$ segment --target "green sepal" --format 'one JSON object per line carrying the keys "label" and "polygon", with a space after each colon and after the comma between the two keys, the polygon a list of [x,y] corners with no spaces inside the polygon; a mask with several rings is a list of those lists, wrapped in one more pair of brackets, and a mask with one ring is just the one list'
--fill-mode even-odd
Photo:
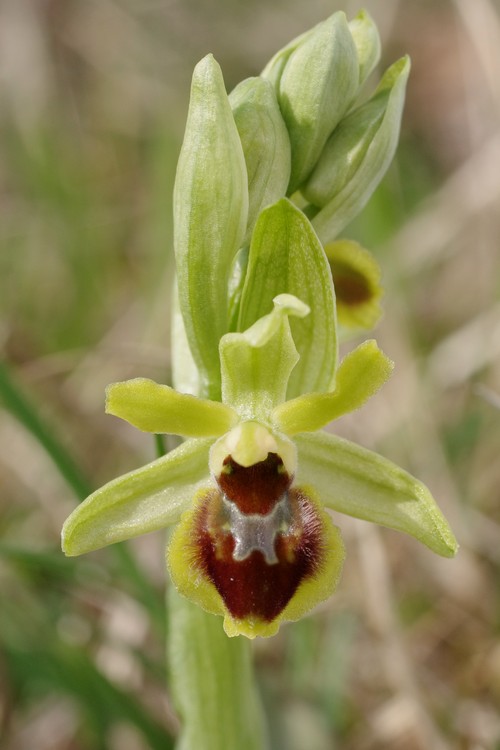
{"label": "green sepal", "polygon": [[338,352],[337,343],[335,298],[330,269],[323,249],[305,215],[287,199],[283,199],[261,212],[253,233],[245,284],[242,295],[238,330],[245,330],[269,310],[276,295],[282,293],[293,294],[309,306],[311,313],[307,318],[290,320],[293,337],[300,356],[300,361],[290,377],[288,398],[312,391],[329,391],[333,385]]}
{"label": "green sepal", "polygon": [[307,200],[323,208],[311,221],[323,244],[332,241],[339,233],[363,208],[384,175],[394,155],[398,141],[407,81],[410,69],[409,57],[404,57],[389,68],[372,98],[347,116],[329,138],[313,172],[301,189]]}
{"label": "green sepal", "polygon": [[324,248],[331,270],[335,291],[338,321],[339,339],[344,341],[358,334],[360,330],[370,330],[376,325],[382,314],[382,310],[380,302],[383,292],[380,282],[381,276],[381,270],[372,253],[354,241],[346,239],[342,239],[327,244]]}
{"label": "green sepal", "polygon": [[312,34],[304,39],[289,57],[280,79],[278,101],[289,133],[292,152],[292,171],[288,193],[292,195],[312,171],[329,136],[344,115],[357,93],[359,77],[359,68],[357,51],[344,13],[339,11],[317,27]]}
{"label": "green sepal", "polygon": [[359,66],[359,86],[361,87],[379,62],[381,51],[381,45],[379,33],[375,23],[367,11],[363,9],[348,24],[357,50]]}
{"label": "green sepal", "polygon": [[242,145],[245,159],[248,177],[249,207],[248,212],[247,229],[243,244],[249,244],[255,222],[262,208],[273,203],[285,195],[290,178],[291,162],[290,142],[285,124],[281,114],[272,84],[263,78],[253,77],[243,81],[230,93],[229,100]]}
{"label": "green sepal", "polygon": [[458,547],[455,537],[427,487],[404,470],[376,453],[336,436],[322,432],[295,436],[294,441],[298,448],[298,469],[297,484],[309,483],[314,485],[323,503],[333,510],[409,534],[443,557],[454,557]]}
{"label": "green sepal", "polygon": [[244,332],[226,334],[220,341],[220,354],[222,378],[222,400],[236,409],[243,419],[259,419],[267,423],[270,411],[279,403],[285,399],[288,379],[299,358],[290,329],[289,316],[303,317],[309,313],[309,308],[297,298],[288,294],[280,294],[273,300],[274,306],[272,312],[262,317]]}
{"label": "green sepal", "polygon": [[106,389],[106,412],[125,420],[137,428],[146,432],[175,434],[187,437],[197,437],[220,436],[232,428],[238,422],[238,415],[229,406],[213,401],[198,398],[192,395],[181,393],[166,385],[159,384],[147,378],[137,378],[111,384]]}
{"label": "green sepal", "polygon": [[306,394],[279,405],[273,411],[272,418],[274,426],[280,431],[288,435],[318,430],[335,419],[360,407],[381,388],[391,375],[393,368],[393,364],[378,347],[374,340],[369,340],[360,345],[341,361],[336,374],[335,390],[330,393],[316,393]]}
{"label": "green sepal", "polygon": [[220,395],[220,371],[218,357],[218,343],[221,336],[228,331],[228,280],[231,263],[243,240],[246,229],[248,202],[247,176],[244,155],[219,66],[210,54],[195,67],[185,136],[179,159],[174,190],[174,242],[176,257],[180,306],[192,355],[200,371],[204,395],[217,399]]}
{"label": "green sepal", "polygon": [[66,555],[74,556],[89,552],[120,541],[163,528],[177,522],[183,512],[189,505],[203,482],[209,483],[208,456],[213,439],[188,440],[173,451],[149,464],[109,482],[91,495],[73,511],[64,524],[62,532],[62,548]]}

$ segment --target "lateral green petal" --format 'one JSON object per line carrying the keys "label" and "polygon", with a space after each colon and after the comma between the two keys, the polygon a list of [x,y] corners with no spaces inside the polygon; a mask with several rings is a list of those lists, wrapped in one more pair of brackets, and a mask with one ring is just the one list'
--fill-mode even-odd
{"label": "lateral green petal", "polygon": [[147,432],[173,434],[188,437],[218,437],[232,428],[238,422],[238,414],[228,406],[218,402],[198,398],[192,395],[181,393],[166,385],[157,384],[154,380],[138,378],[130,380],[111,384],[106,389],[106,412],[125,420],[139,429]]}
{"label": "lateral green petal", "polygon": [[329,391],[333,385],[338,352],[337,341],[335,299],[331,273],[325,253],[307,217],[285,197],[261,212],[252,236],[246,279],[242,294],[238,330],[245,330],[269,310],[276,295],[286,293],[294,295],[308,305],[312,313],[305,318],[290,321],[293,337],[300,356],[300,361],[290,377],[288,398],[312,391]]}
{"label": "lateral green petal", "polygon": [[272,408],[285,399],[287,386],[290,375],[299,358],[290,329],[289,316],[303,317],[309,313],[309,307],[292,295],[282,294],[273,299],[274,308],[272,312],[262,317],[244,332],[226,334],[220,341],[220,354],[222,378],[222,401],[235,408],[243,419],[259,419],[267,424]]}
{"label": "lateral green petal", "polygon": [[192,355],[201,373],[205,395],[216,399],[220,398],[220,370],[218,356],[218,344],[221,336],[228,331],[228,280],[232,261],[242,242],[246,229],[248,202],[247,174],[243,151],[226,92],[220,67],[212,56],[208,54],[195,68],[192,82],[190,103],[185,135],[178,163],[174,192],[174,243],[178,278],[179,300]]}
{"label": "lateral green petal", "polygon": [[189,440],[173,451],[149,464],[109,482],[91,495],[73,511],[64,524],[62,532],[62,548],[66,555],[74,556],[89,552],[123,540],[166,527],[177,522],[203,482],[209,483],[208,456],[213,440]]}
{"label": "lateral green petal", "polygon": [[277,429],[290,436],[302,432],[316,431],[333,420],[360,407],[381,388],[391,375],[393,368],[393,364],[378,347],[374,340],[369,340],[360,345],[342,360],[336,373],[336,386],[333,392],[325,394],[316,393],[306,394],[277,406],[273,411],[272,420]]}
{"label": "lateral green petal", "polygon": [[453,557],[458,549],[457,542],[447,522],[426,486],[401,468],[376,453],[333,435],[322,432],[297,436],[294,440],[298,448],[298,472],[297,483],[309,483],[315,486],[324,504],[333,510],[409,534],[443,557]]}

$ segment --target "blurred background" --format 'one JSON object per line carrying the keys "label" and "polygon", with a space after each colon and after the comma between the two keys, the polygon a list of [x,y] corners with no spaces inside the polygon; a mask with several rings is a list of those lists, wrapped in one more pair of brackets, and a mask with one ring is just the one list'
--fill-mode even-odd
{"label": "blurred background", "polygon": [[[194,64],[209,51],[220,61],[228,89],[259,70],[282,44],[339,8],[354,16],[359,3],[321,0],[33,0],[2,0],[0,7],[0,343],[3,352],[0,367],[0,746],[5,750],[164,750],[172,745],[178,723],[165,687],[164,536],[157,534],[78,559],[65,559],[59,549],[60,526],[77,501],[102,483],[155,457],[152,439],[102,412],[104,389],[108,382],[141,375],[169,382],[169,299],[173,272],[171,202],[173,179],[187,111],[190,78]],[[441,560],[412,539],[347,518],[336,518],[344,533],[348,554],[340,590],[315,616],[284,628],[274,640],[254,643],[258,677],[274,739],[273,750],[498,750],[500,746],[500,458],[500,14],[494,0],[365,0],[383,39],[382,68],[409,51],[413,64],[400,148],[390,171],[361,217],[345,233],[374,250],[382,266],[386,289],[385,316],[375,335],[397,366],[391,383],[361,411],[337,422],[336,431],[384,454],[419,476],[430,486],[462,545],[456,560]]]}

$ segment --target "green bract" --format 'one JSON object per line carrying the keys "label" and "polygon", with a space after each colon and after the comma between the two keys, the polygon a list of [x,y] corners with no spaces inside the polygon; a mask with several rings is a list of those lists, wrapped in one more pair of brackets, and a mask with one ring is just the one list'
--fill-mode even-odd
{"label": "green bract", "polygon": [[215,399],[220,393],[220,375],[218,357],[218,342],[228,328],[228,282],[232,261],[244,238],[248,213],[248,198],[247,175],[243,151],[226,92],[220,68],[210,54],[196,66],[193,76],[189,111],[185,135],[178,163],[174,194],[174,237],[180,306],[191,351],[200,374],[203,391]]}
{"label": "green bract", "polygon": [[[388,378],[393,366],[372,340],[364,343],[345,357],[335,372],[335,387],[328,393],[306,393],[286,402],[287,383],[300,358],[292,336],[289,318],[304,320],[309,308],[289,293],[276,296],[273,309],[243,332],[226,334],[220,341],[222,403],[196,398],[141,378],[109,386],[107,394],[107,410],[144,430],[191,436],[180,447],[161,458],[102,487],[77,508],[63,526],[63,547],[67,555],[82,554],[107,544],[181,522],[172,539],[168,560],[172,576],[179,590],[209,611],[224,615],[227,634],[273,635],[283,619],[295,619],[332,592],[342,567],[343,549],[339,534],[321,510],[322,506],[409,533],[442,556],[452,556],[458,547],[452,533],[425,485],[379,455],[327,433],[316,431],[335,418],[361,406]],[[219,545],[231,533],[236,543],[231,571],[236,575],[239,564],[248,566],[258,550],[269,557],[268,569],[274,572],[274,544],[289,538],[300,547],[301,529],[277,517],[275,509],[290,495],[291,501],[306,504],[318,520],[313,532],[320,535],[311,549],[322,563],[297,584],[279,611],[268,614],[269,600],[254,605],[251,599],[241,604],[226,587],[227,581],[200,562],[206,553],[199,519],[216,503],[228,503],[222,491],[235,470],[248,473],[241,500],[229,504],[232,515],[213,528]],[[261,485],[256,496],[244,494],[271,460],[282,467],[272,482],[284,482],[285,489],[278,504],[262,514],[250,515],[237,509],[267,496],[267,485]]]}
{"label": "green bract", "polygon": [[249,244],[254,226],[261,209],[281,198],[286,192],[290,177],[291,163],[290,143],[287,130],[281,114],[272,84],[262,78],[255,77],[244,80],[230,93],[229,100],[241,141],[245,158],[248,177],[249,205],[246,235],[243,244]]}
{"label": "green bract", "polygon": [[276,295],[286,292],[304,300],[312,311],[311,315],[291,321],[292,332],[300,359],[290,378],[288,389],[288,397],[311,391],[328,391],[333,385],[338,353],[337,344],[335,299],[331,273],[325,253],[310,223],[303,213],[287,199],[283,199],[261,212],[252,237],[246,277],[241,299],[238,326],[239,331],[244,330],[269,310]]}

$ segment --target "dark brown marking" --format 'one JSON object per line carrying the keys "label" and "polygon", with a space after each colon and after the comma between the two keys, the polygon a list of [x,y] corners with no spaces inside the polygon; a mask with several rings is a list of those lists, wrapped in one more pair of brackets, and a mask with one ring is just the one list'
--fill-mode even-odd
{"label": "dark brown marking", "polygon": [[356,306],[370,300],[372,296],[372,291],[369,283],[364,276],[347,265],[336,262],[331,262],[330,264],[335,290],[337,300],[348,306]]}
{"label": "dark brown marking", "polygon": [[316,509],[305,494],[298,489],[289,490],[292,521],[289,531],[285,534],[277,532],[275,547],[278,563],[268,564],[260,551],[254,551],[242,561],[234,561],[233,556],[235,541],[225,519],[221,495],[216,491],[208,493],[195,516],[195,544],[197,551],[197,563],[219,592],[228,610],[235,619],[243,619],[251,615],[269,623],[281,613],[295,593],[301,582],[313,576],[321,565],[324,555],[322,532],[322,522]]}
{"label": "dark brown marking", "polygon": [[248,467],[243,467],[229,456],[224,460],[223,469],[217,481],[221,489],[228,499],[234,502],[242,513],[266,515],[283,495],[289,487],[292,481],[285,469],[281,458],[275,453],[269,453],[265,460]]}

